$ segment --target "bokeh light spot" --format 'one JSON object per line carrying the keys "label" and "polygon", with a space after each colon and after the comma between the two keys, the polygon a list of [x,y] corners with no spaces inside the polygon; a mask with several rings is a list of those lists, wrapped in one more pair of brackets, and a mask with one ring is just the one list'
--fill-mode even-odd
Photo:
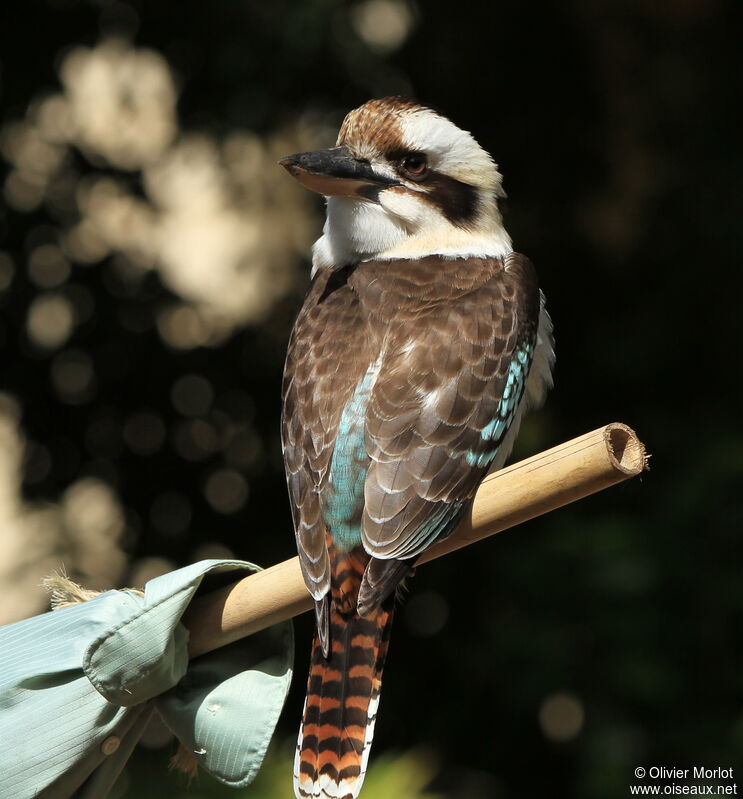
{"label": "bokeh light spot", "polygon": [[75,261],[85,264],[95,263],[105,257],[110,251],[108,246],[90,220],[84,219],[65,235],[63,244],[65,252]]}
{"label": "bokeh light spot", "polygon": [[148,581],[174,570],[176,567],[174,561],[161,557],[145,557],[134,562],[132,566],[129,579],[129,583],[134,587],[143,587]]}
{"label": "bokeh light spot", "polygon": [[175,427],[173,435],[173,447],[180,457],[190,461],[200,461],[205,459],[211,454],[211,450],[204,450],[197,442],[194,432],[194,422],[179,422]]}
{"label": "bokeh light spot", "polygon": [[571,694],[565,693],[556,693],[547,697],[542,703],[539,709],[538,718],[541,729],[547,739],[557,742],[566,742],[576,737],[582,729],[584,722],[584,709],[580,700]]}
{"label": "bokeh light spot", "polygon": [[123,530],[123,513],[110,487],[101,481],[93,478],[87,478],[78,481],[65,492],[64,503],[65,520],[70,527],[75,529],[80,539],[99,539],[100,537],[117,538]]}
{"label": "bokeh light spot", "polygon": [[27,333],[32,342],[39,347],[46,349],[54,349],[63,345],[69,339],[74,327],[74,309],[71,302],[67,297],[57,294],[45,293],[35,298],[29,309],[26,321]]}
{"label": "bokeh light spot", "polygon": [[80,146],[106,158],[111,164],[126,169],[134,169],[151,161],[162,153],[176,133],[175,108],[176,95],[168,66],[162,56],[151,50],[131,48],[124,40],[110,39],[94,49],[78,47],[65,58],[60,73],[76,124],[76,133]]}
{"label": "bokeh light spot", "polygon": [[241,468],[247,468],[254,467],[263,461],[263,448],[260,436],[253,429],[241,426],[231,432],[225,452],[225,458],[231,465]]}
{"label": "bokeh light spot", "polygon": [[71,268],[69,262],[58,247],[53,244],[45,244],[34,249],[29,258],[28,267],[29,276],[34,283],[41,288],[48,289],[57,287],[67,281],[71,272]]}
{"label": "bokeh light spot", "polygon": [[205,454],[212,454],[218,450],[220,443],[218,434],[213,425],[202,420],[194,420],[188,424],[190,437],[198,449]]}
{"label": "bokeh light spot", "polygon": [[29,212],[35,210],[41,203],[43,199],[45,186],[42,182],[35,180],[28,174],[14,169],[7,177],[4,187],[4,195],[8,205],[20,212]]}
{"label": "bokeh light spot", "polygon": [[51,376],[54,389],[61,400],[69,404],[82,404],[88,401],[95,395],[95,376],[91,358],[85,352],[78,350],[67,350],[58,354],[51,363]]}
{"label": "bokeh light spot", "polygon": [[161,309],[157,316],[157,325],[159,333],[164,342],[175,349],[182,350],[219,343],[229,332],[229,326],[219,323],[216,319],[207,316],[192,306],[185,305],[171,306]]}
{"label": "bokeh light spot", "polygon": [[214,509],[220,513],[231,514],[240,510],[247,500],[249,492],[248,483],[239,473],[231,469],[220,469],[209,476],[206,483],[204,492],[207,500]]}
{"label": "bokeh light spot", "polygon": [[383,54],[399,49],[408,37],[414,21],[412,12],[408,4],[400,0],[366,0],[352,8],[351,17],[352,24],[360,37],[371,49]]}

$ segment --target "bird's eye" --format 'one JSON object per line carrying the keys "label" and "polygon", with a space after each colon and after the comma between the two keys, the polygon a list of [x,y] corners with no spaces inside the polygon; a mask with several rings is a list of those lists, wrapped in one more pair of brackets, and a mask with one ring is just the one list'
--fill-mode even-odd
{"label": "bird's eye", "polygon": [[400,163],[400,171],[407,177],[414,180],[420,180],[425,177],[428,171],[428,166],[425,154],[421,153],[413,153],[406,156]]}

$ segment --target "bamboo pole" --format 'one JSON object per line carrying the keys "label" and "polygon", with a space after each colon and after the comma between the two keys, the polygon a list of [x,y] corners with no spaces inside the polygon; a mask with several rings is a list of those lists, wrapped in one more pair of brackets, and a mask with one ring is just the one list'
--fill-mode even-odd
{"label": "bamboo pole", "polygon": [[[453,534],[421,555],[416,564],[421,564],[635,476],[647,468],[648,457],[643,444],[632,429],[621,423],[612,423],[524,460],[488,476],[480,486],[469,514]],[[306,611],[312,607],[312,601],[303,581],[298,561],[295,557],[223,588],[195,599],[182,619],[190,632],[189,654],[195,657]]]}

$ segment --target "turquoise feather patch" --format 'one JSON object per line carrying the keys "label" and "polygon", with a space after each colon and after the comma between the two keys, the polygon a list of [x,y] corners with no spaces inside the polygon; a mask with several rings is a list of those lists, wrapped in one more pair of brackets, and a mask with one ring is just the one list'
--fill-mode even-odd
{"label": "turquoise feather patch", "polygon": [[368,461],[365,443],[365,416],[371,392],[379,368],[375,363],[358,384],[351,398],[342,412],[331,463],[330,476],[331,489],[323,507],[323,520],[332,532],[335,545],[346,552],[361,543],[361,521]]}
{"label": "turquoise feather patch", "polygon": [[483,451],[476,450],[450,451],[452,457],[464,457],[468,465],[475,467],[483,467],[489,465],[497,455],[501,443],[513,421],[523,393],[533,353],[533,344],[524,344],[515,351],[509,367],[501,401],[495,418],[483,428],[480,434],[482,441],[492,441],[494,446]]}

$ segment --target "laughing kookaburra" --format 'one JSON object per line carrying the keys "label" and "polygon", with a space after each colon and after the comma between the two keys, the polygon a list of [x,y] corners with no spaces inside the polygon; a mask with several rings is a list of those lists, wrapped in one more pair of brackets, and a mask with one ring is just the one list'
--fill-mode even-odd
{"label": "laughing kookaburra", "polygon": [[525,408],[539,406],[552,382],[553,352],[551,326],[531,261],[514,251],[498,210],[502,179],[493,160],[469,134],[438,113],[411,100],[393,97],[368,102],[346,115],[335,148],[289,156],[280,162],[300,183],[327,197],[327,221],[313,252],[313,281],[290,338],[283,385],[282,443],[300,562],[306,584],[315,601],[317,628],[294,772],[296,796],[354,799],[361,789],[372,739],[396,590],[424,550],[451,533],[465,514],[483,477],[507,459]]}

